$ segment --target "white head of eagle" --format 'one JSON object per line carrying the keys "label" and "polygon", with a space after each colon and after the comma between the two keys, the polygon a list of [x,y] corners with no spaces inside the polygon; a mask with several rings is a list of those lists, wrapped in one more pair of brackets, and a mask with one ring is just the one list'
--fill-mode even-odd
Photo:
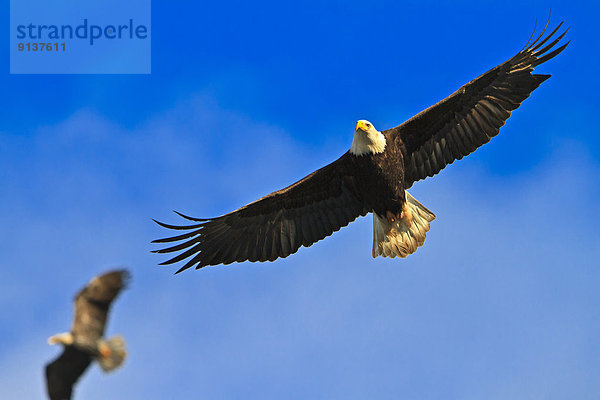
{"label": "white head of eagle", "polygon": [[376,130],[374,126],[368,120],[359,120],[356,125],[355,132],[352,144],[350,148],[350,153],[356,156],[360,156],[366,154],[372,154],[381,153],[385,150],[386,144],[385,136],[380,132]]}

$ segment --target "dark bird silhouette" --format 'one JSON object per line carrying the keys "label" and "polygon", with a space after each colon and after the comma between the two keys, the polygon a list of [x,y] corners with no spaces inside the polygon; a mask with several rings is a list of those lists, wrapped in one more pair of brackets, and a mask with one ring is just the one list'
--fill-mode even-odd
{"label": "dark bird silhouette", "polygon": [[118,335],[107,340],[103,338],[109,310],[112,302],[126,285],[130,278],[129,272],[125,270],[114,270],[93,278],[86,287],[77,294],[74,300],[75,306],[74,319],[71,331],[51,336],[47,342],[52,345],[59,343],[64,346],[63,354],[45,366],[48,396],[52,400],[67,400],[71,398],[74,385],[93,360],[97,360],[103,371],[110,372],[122,364],[126,355],[124,339]]}
{"label": "dark bird silhouette", "polygon": [[534,74],[533,69],[562,52],[570,42],[555,48],[569,29],[555,37],[563,22],[544,38],[546,27],[534,41],[534,34],[523,49],[514,56],[463,86],[454,93],[394,128],[380,131],[364,119],[357,122],[351,147],[339,159],[286,188],[275,192],[223,216],[205,219],[179,215],[193,223],[181,226],[158,222],[161,226],[184,232],[179,235],[153,241],[157,243],[180,243],[154,251],[158,253],[180,253],[160,265],[187,260],[178,273],[188,268],[247,261],[270,261],[293,254],[302,246],[307,247],[372,211],[374,226],[372,256],[406,257],[423,244],[435,215],[406,191],[416,182],[435,175],[448,165],[468,155],[497,135],[513,111],[550,75]]}

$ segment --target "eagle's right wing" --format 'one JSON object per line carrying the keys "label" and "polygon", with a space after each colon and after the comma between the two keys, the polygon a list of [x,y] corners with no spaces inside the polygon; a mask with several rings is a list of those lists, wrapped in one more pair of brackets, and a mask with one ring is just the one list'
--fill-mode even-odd
{"label": "eagle's right wing", "polygon": [[174,246],[154,251],[158,253],[182,252],[163,264],[171,264],[192,257],[177,273],[193,266],[199,268],[209,265],[225,264],[247,261],[272,261],[280,257],[284,258],[294,253],[302,246],[309,246],[347,225],[358,217],[364,215],[370,211],[362,198],[355,176],[355,165],[351,155],[347,152],[339,159],[286,188],[270,194],[235,211],[217,218],[201,219],[181,216],[197,223],[186,226],[175,226],[155,221],[165,228],[190,231],[181,235],[153,241],[154,243],[183,242]]}
{"label": "eagle's right wing", "polygon": [[72,346],[66,346],[61,355],[53,361],[46,365],[45,372],[46,376],[47,390],[50,400],[67,400],[71,399],[72,391],[74,385],[92,361],[91,357],[87,352],[77,349]]}

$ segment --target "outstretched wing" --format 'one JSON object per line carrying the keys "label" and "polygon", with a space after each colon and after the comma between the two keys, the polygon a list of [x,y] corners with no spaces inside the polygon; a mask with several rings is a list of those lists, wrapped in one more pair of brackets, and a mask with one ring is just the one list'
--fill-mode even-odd
{"label": "outstretched wing", "polygon": [[71,330],[73,334],[91,345],[103,336],[109,309],[112,302],[126,285],[130,278],[129,272],[125,270],[115,270],[103,274],[93,278],[86,287],[79,292],[75,299],[75,313],[73,325]]}
{"label": "outstretched wing", "polygon": [[174,226],[155,221],[165,228],[190,231],[184,234],[164,239],[156,240],[152,243],[184,242],[174,246],[154,251],[158,253],[182,252],[178,255],[160,265],[171,264],[192,257],[177,273],[194,266],[198,269],[208,265],[227,264],[246,261],[273,261],[280,257],[284,258],[294,253],[302,246],[309,246],[347,225],[359,216],[364,215],[370,211],[360,195],[354,173],[356,166],[347,152],[338,160],[320,169],[288,187],[270,194],[231,213],[213,219],[200,219],[181,216],[198,223],[186,226]]}
{"label": "outstretched wing", "polygon": [[535,67],[547,61],[562,52],[569,42],[555,49],[555,45],[564,37],[568,29],[548,44],[544,46],[556,33],[563,24],[562,21],[549,35],[542,39],[545,29],[531,44],[527,44],[520,52],[510,59],[463,86],[450,96],[418,114],[399,126],[383,132],[387,140],[395,140],[404,144],[406,150],[405,175],[406,189],[416,181],[435,175],[447,165],[471,153],[496,135],[514,110],[543,82],[551,75],[531,74]]}
{"label": "outstretched wing", "polygon": [[67,400],[71,399],[73,387],[76,382],[88,367],[92,360],[91,356],[87,353],[72,346],[67,346],[59,357],[50,363],[46,365],[45,372],[46,376],[47,392],[50,400]]}

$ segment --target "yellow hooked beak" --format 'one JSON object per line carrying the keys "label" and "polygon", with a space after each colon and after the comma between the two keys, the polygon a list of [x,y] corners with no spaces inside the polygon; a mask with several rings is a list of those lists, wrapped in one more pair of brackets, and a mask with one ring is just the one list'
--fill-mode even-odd
{"label": "yellow hooked beak", "polygon": [[362,120],[357,121],[357,122],[355,130],[362,130],[366,132],[369,130],[369,125],[370,125],[367,121],[363,120]]}

